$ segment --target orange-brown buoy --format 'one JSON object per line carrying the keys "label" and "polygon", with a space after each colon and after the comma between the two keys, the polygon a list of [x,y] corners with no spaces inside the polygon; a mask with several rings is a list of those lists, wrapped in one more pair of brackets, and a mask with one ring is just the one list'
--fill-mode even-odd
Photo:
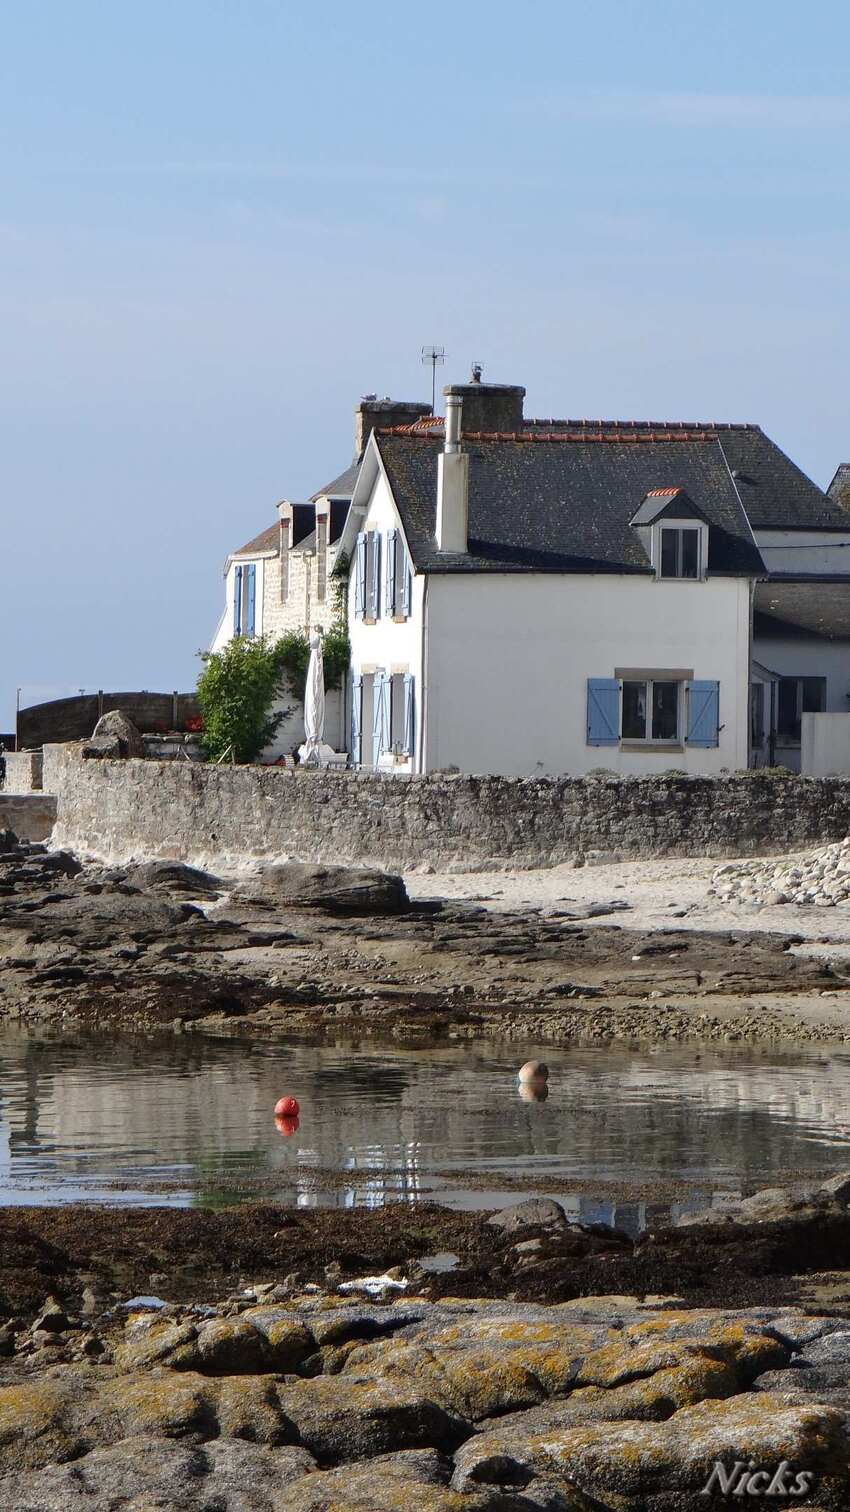
{"label": "orange-brown buoy", "polygon": [[281,1136],[286,1137],[290,1136],[298,1131],[300,1122],[298,1117],[294,1115],[275,1115],[275,1125],[278,1132]]}
{"label": "orange-brown buoy", "polygon": [[297,1117],[300,1112],[299,1102],[292,1096],[283,1096],[276,1102],[274,1111],[276,1117],[280,1116],[285,1117]]}

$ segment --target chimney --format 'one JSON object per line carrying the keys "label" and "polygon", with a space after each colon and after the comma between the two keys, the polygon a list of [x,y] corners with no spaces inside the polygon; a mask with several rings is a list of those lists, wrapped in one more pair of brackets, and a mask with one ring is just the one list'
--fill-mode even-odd
{"label": "chimney", "polygon": [[515,385],[481,383],[481,366],[477,363],[473,365],[470,382],[462,385],[450,385],[442,390],[447,399],[452,395],[463,402],[463,430],[465,434],[480,432],[519,432],[523,426],[523,402],[526,391],[523,386]]}
{"label": "chimney", "polygon": [[436,535],[438,550],[447,552],[466,553],[468,549],[468,491],[469,457],[463,453],[461,445],[461,432],[462,400],[456,392],[446,390],[445,448],[438,457],[438,469]]}
{"label": "chimney", "polygon": [[421,417],[433,414],[432,405],[422,402],[394,400],[388,397],[380,399],[374,394],[367,394],[362,397],[355,410],[355,428],[354,435],[356,460],[361,457],[373,428],[410,424]]}

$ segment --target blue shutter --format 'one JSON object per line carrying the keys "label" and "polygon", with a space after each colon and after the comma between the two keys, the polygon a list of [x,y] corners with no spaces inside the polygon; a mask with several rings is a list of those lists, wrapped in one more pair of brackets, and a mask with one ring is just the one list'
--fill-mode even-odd
{"label": "blue shutter", "polygon": [[415,725],[415,699],[414,694],[415,684],[413,674],[404,674],[404,749],[412,759],[414,753]]}
{"label": "blue shutter", "polygon": [[359,765],[361,761],[362,687],[362,676],[355,676],[352,682],[351,727],[350,746],[350,761],[352,765]]}
{"label": "blue shutter", "polygon": [[366,577],[367,555],[367,542],[365,533],[359,533],[356,540],[355,561],[355,615],[362,618],[366,612]]}
{"label": "blue shutter", "polygon": [[386,547],[385,600],[384,609],[386,615],[390,616],[396,613],[396,561],[398,532],[394,529],[390,529],[387,534]]}
{"label": "blue shutter", "polygon": [[402,546],[401,550],[402,598],[401,612],[405,619],[410,617],[411,609],[411,597],[412,585],[410,564],[406,549]]}
{"label": "blue shutter", "polygon": [[372,618],[378,619],[380,608],[381,535],[377,532],[368,532],[367,545],[368,581],[367,586],[367,614]]}
{"label": "blue shutter", "polygon": [[375,671],[373,681],[372,764],[377,765],[382,746],[381,744],[383,732],[383,707],[385,695],[385,674],[381,671]]}
{"label": "blue shutter", "polygon": [[615,746],[619,744],[619,725],[620,685],[617,679],[587,679],[587,744],[597,746]]}
{"label": "blue shutter", "polygon": [[256,603],[256,564],[248,564],[246,569],[247,579],[247,594],[245,634],[249,637],[253,637],[255,633]]}
{"label": "blue shutter", "polygon": [[385,674],[383,685],[383,695],[381,705],[381,729],[380,746],[382,753],[392,749],[392,681],[390,674]]}
{"label": "blue shutter", "polygon": [[240,636],[242,632],[242,592],[243,570],[242,565],[237,565],[234,570],[233,629],[234,637]]}
{"label": "blue shutter", "polygon": [[719,746],[719,681],[694,681],[687,682],[688,704],[688,722],[687,743],[692,746],[704,748]]}

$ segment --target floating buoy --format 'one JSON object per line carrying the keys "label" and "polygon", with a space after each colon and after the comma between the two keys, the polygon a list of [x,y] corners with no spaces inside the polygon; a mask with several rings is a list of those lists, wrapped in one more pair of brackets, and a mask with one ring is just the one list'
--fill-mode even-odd
{"label": "floating buoy", "polygon": [[300,1112],[299,1102],[292,1096],[284,1096],[279,1099],[275,1105],[275,1116],[288,1117],[297,1117]]}
{"label": "floating buoy", "polygon": [[297,1115],[276,1115],[274,1120],[276,1128],[279,1134],[284,1137],[290,1136],[298,1131],[300,1122]]}
{"label": "floating buoy", "polygon": [[535,1060],[530,1060],[519,1069],[518,1076],[520,1082],[544,1082],[548,1080],[549,1072],[548,1067],[545,1063]]}

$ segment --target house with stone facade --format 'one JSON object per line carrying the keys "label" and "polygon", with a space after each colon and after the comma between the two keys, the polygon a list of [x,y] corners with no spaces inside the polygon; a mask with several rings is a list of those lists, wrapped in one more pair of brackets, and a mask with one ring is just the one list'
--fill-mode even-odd
{"label": "house with stone facade", "polygon": [[760,762],[799,766],[804,716],[850,709],[850,580],[834,567],[850,544],[850,519],[840,499],[819,490],[755,424],[526,420],[521,386],[484,384],[476,371],[472,382],[445,389],[446,415],[373,425],[359,468],[339,546],[350,560],[348,621],[352,652],[348,706],[348,744],[352,765],[402,774],[453,770],[509,775],[684,772],[714,774]]}
{"label": "house with stone facade", "polygon": [[[316,491],[306,503],[283,498],[276,506],[276,521],[229,555],[224,564],[224,607],[210,649],[218,652],[236,636],[277,638],[292,630],[309,634],[329,629],[338,612],[333,575],[356,480],[369,437],[376,424],[392,425],[409,423],[431,414],[431,405],[414,401],[398,401],[368,393],[356,406],[354,418],[354,458],[342,473]],[[326,708],[326,737],[343,749],[346,743],[345,692],[329,692]],[[302,711],[296,708],[280,728],[275,744],[266,754],[269,760],[287,753],[303,739]]]}

